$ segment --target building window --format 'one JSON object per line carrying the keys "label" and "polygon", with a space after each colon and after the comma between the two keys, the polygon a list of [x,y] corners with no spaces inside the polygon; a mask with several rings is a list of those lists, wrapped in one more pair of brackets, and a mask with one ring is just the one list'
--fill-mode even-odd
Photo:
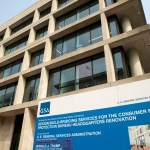
{"label": "building window", "polygon": [[58,0],[58,8],[62,7],[66,5],[72,1],[74,0]]}
{"label": "building window", "polygon": [[51,12],[51,7],[49,7],[45,9],[40,12],[40,18],[41,18],[47,15]]}
{"label": "building window", "polygon": [[14,99],[16,88],[17,83],[15,83],[2,87],[0,87],[0,108],[3,107],[4,107],[8,106],[13,105]]}
{"label": "building window", "polygon": [[4,36],[4,34],[2,35],[0,35],[0,42],[3,40]]}
{"label": "building window", "polygon": [[27,77],[25,90],[24,97],[24,101],[27,101],[36,100],[38,95],[38,91],[40,78],[40,75],[36,75],[28,78]]}
{"label": "building window", "polygon": [[48,96],[52,95],[56,95],[72,91],[89,87],[100,84],[107,83],[106,67],[105,62],[104,54],[102,52],[102,54],[87,58],[77,62],[69,64],[53,70],[51,72],[50,70],[50,75],[48,91]]}
{"label": "building window", "polygon": [[116,15],[115,15],[108,17],[108,22],[110,34],[110,37],[112,37],[122,33],[122,29],[120,23],[119,25],[119,21]]}
{"label": "building window", "polygon": [[13,135],[11,145],[10,150],[17,150],[19,146],[19,144],[21,132],[23,119],[24,116],[22,115],[17,115],[15,121]]}
{"label": "building window", "polygon": [[20,24],[17,26],[11,29],[11,34],[13,34],[26,27],[32,23],[33,19],[33,17],[29,19],[25,21],[24,21]]}
{"label": "building window", "polygon": [[99,4],[98,0],[91,0],[90,2],[80,7],[79,7],[76,9],[56,19],[56,30],[61,28],[80,19],[89,15],[99,10]]}
{"label": "building window", "polygon": [[44,50],[45,49],[40,50],[31,54],[31,60],[30,67],[32,67],[42,63],[43,62],[43,58]]}
{"label": "building window", "polygon": [[51,57],[55,58],[65,54],[79,49],[90,45],[93,44],[94,44],[103,40],[102,34],[102,30],[100,22],[97,23],[90,26],[77,31],[69,35],[55,41],[54,40],[53,49],[53,56]]}
{"label": "building window", "polygon": [[3,66],[5,67],[0,68],[0,79],[3,78],[4,78],[8,76],[12,75],[19,72],[22,64],[22,59],[18,60],[10,64]]}
{"label": "building window", "polygon": [[116,2],[116,0],[105,0],[106,7],[107,6],[109,6]]}
{"label": "building window", "polygon": [[42,28],[37,30],[36,33],[36,40],[41,38],[47,35],[48,31],[48,25]]}
{"label": "building window", "polygon": [[117,47],[119,48],[116,48],[112,50],[114,63],[116,78],[118,80],[124,79],[130,77],[131,77],[131,73],[130,68],[129,61],[125,52],[122,47]]}
{"label": "building window", "polygon": [[139,137],[141,147],[142,146],[146,146],[146,143],[144,135]]}
{"label": "building window", "polygon": [[28,38],[28,36],[25,37],[10,45],[5,48],[5,52],[4,55],[6,55],[19,49],[23,47],[27,44]]}

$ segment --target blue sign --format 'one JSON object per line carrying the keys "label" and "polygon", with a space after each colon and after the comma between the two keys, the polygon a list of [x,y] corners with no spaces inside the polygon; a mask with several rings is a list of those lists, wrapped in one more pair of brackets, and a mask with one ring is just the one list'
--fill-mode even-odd
{"label": "blue sign", "polygon": [[50,102],[44,102],[46,103],[41,103],[40,110],[40,115],[45,115],[50,114]]}
{"label": "blue sign", "polygon": [[[50,116],[37,118],[35,134],[34,146],[33,150],[130,150],[135,143],[136,146],[136,141],[132,143],[130,142],[135,140],[135,136],[130,133],[130,127],[148,125],[150,124],[150,102],[146,102],[137,104],[127,105],[103,109],[80,112],[67,114],[54,116]],[[48,104],[44,104],[40,107],[48,109]],[[43,115],[43,112],[39,113]]]}

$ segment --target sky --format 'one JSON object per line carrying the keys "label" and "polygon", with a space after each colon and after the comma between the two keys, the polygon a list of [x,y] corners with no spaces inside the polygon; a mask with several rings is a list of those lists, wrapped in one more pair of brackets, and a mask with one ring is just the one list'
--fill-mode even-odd
{"label": "sky", "polygon": [[[15,16],[19,13],[21,12],[39,0],[0,0],[0,25],[4,24],[6,22],[10,19]],[[144,6],[144,10],[146,15],[147,23],[149,23],[150,25],[150,13],[149,8],[150,4],[150,0],[142,0],[143,6]]]}

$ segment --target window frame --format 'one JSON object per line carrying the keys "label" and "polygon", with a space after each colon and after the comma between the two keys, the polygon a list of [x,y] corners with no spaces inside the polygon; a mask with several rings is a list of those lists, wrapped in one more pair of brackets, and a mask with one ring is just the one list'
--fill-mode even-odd
{"label": "window frame", "polygon": [[[2,107],[10,106],[13,105],[14,99],[15,97],[16,88],[17,88],[17,82],[14,83],[11,83],[12,84],[6,85],[6,86],[0,87],[0,91],[1,91],[1,89],[3,90],[4,89],[5,91],[4,92],[3,98],[2,101],[0,100],[1,103],[0,103],[0,108],[2,108]],[[11,95],[12,100],[11,101],[6,101],[5,97],[6,98],[7,90],[8,90],[8,88],[14,87],[13,94]],[[7,102],[9,102],[7,103]],[[9,104],[8,104],[9,103]]]}
{"label": "window frame", "polygon": [[[27,78],[26,80],[26,84],[23,98],[23,102],[26,102],[36,100],[38,98],[39,87],[40,83],[40,79],[41,75],[39,74],[32,76]],[[33,80],[34,82],[34,86],[32,87],[34,87],[32,91],[31,88],[31,84],[29,88],[31,90],[27,91],[27,86],[30,82],[30,85]],[[35,91],[36,84],[37,80],[39,80],[38,87],[38,89]],[[37,93],[35,100],[34,97],[36,91],[36,95]],[[29,95],[32,94],[32,96]],[[28,99],[25,98],[28,97]]]}
{"label": "window frame", "polygon": [[46,16],[51,13],[51,6],[41,11],[40,12],[40,18],[42,18]]}
{"label": "window frame", "polygon": [[64,1],[66,2],[62,3],[59,2],[63,0],[58,0],[58,9],[64,7],[68,4],[74,0],[66,0]]}
{"label": "window frame", "polygon": [[107,4],[110,3],[106,1],[108,0],[105,0],[105,3],[106,7],[107,7],[117,2],[116,0],[110,0],[111,2],[111,4]]}
{"label": "window frame", "polygon": [[[84,18],[85,17],[86,17],[98,11],[97,9],[95,12],[92,12],[90,11],[91,7],[95,6],[92,4],[98,5],[99,6],[99,10],[100,10],[99,1],[97,0],[92,1],[94,0],[90,0],[89,2],[81,6],[80,6],[77,8],[68,13],[67,13],[60,17],[56,18],[56,21],[55,30],[58,30],[70,24],[75,22],[76,21],[77,21]],[[84,8],[86,6],[88,9],[89,14],[81,18],[79,18],[80,9]],[[71,22],[68,24],[66,24],[66,20],[68,17],[67,16],[71,14],[69,13],[72,13],[76,15],[76,18],[74,22],[72,22]],[[63,22],[63,26],[61,28],[59,25],[60,22]]]}
{"label": "window frame", "polygon": [[[41,55],[43,58],[44,54],[44,49],[45,48],[41,49],[31,54],[30,67],[30,68],[38,65],[43,63],[43,59],[42,57],[42,62],[40,62]],[[35,58],[34,54],[35,55],[38,54],[39,53],[38,58],[38,62],[39,63],[35,64],[36,63],[32,64],[33,59],[36,59]],[[34,57],[34,58],[33,58],[33,57]]]}
{"label": "window frame", "polygon": [[[53,46],[52,51],[53,55],[52,53],[52,59],[55,59],[56,58],[64,55],[64,47],[64,43],[66,38],[72,36],[70,35],[75,35],[75,48],[74,52],[75,51],[81,48],[85,48],[83,47],[78,48],[80,47],[78,47],[79,39],[79,33],[86,29],[88,29],[87,33],[88,31],[90,35],[89,34],[90,38],[89,36],[90,40],[90,42],[88,46],[92,45],[91,40],[91,34],[93,27],[94,27],[98,26],[96,27],[101,29],[100,30],[102,31],[101,22],[97,22],[89,26],[83,28],[74,32],[69,35],[63,37],[54,41],[53,42]],[[58,53],[60,54],[58,56],[56,51],[57,44],[58,46],[61,42],[62,46],[62,53]],[[103,33],[101,32],[101,35],[100,35],[102,38],[97,42],[93,44],[95,44],[102,41],[103,39]],[[68,52],[65,53],[66,55]],[[86,45],[85,47],[87,47]]]}
{"label": "window frame", "polygon": [[[74,85],[75,89],[73,91],[79,90],[80,89],[79,86],[79,81],[80,77],[79,79],[77,73],[78,64],[81,62],[82,65],[82,62],[86,62],[91,64],[91,69],[92,75],[90,76],[92,79],[92,85],[88,87],[95,86],[101,84],[107,83],[107,77],[106,63],[104,53],[101,53],[87,58],[85,58],[80,60],[66,65],[59,67],[55,69],[50,70],[49,73],[49,79],[47,92],[47,96],[52,96],[62,94],[61,89],[61,72],[62,72],[64,67],[73,66],[75,67],[75,72],[74,77],[75,75]],[[105,69],[106,81],[106,82],[100,82],[98,83],[100,84],[95,84],[94,79],[96,74],[93,73],[94,65],[93,61],[97,59],[97,58],[99,59],[104,58]],[[53,93],[54,86],[53,82],[54,78],[53,78],[55,73],[59,73],[59,77],[58,88],[56,93]],[[99,81],[102,79],[100,77]],[[68,86],[67,84],[66,88]],[[64,85],[63,87],[65,87]],[[85,86],[84,88],[86,88]],[[65,91],[64,93],[66,93]]]}
{"label": "window frame", "polygon": [[[129,61],[127,56],[122,46],[117,47],[112,49],[112,54],[114,65],[115,72],[116,80],[120,80],[131,77],[131,71]],[[119,78],[117,71],[118,69],[116,65],[115,59],[114,55],[118,53],[121,53],[121,57],[122,61],[123,65],[122,63],[123,67],[123,73],[124,73],[122,78]]]}
{"label": "window frame", "polygon": [[[13,75],[19,72],[20,72],[22,64],[22,59],[19,59],[15,61],[9,64],[8,64],[3,67],[0,68],[1,69],[2,68],[2,72],[0,74],[0,79],[2,79],[9,76]],[[18,70],[18,72],[14,73],[12,73],[14,65],[16,62],[20,62]],[[8,65],[9,66],[10,65],[11,66],[10,69],[10,74],[8,76],[4,76],[5,71]]]}
{"label": "window frame", "polygon": [[35,40],[36,40],[40,39],[48,34],[48,25],[45,26],[37,30],[36,31]]}
{"label": "window frame", "polygon": [[[110,37],[113,37],[118,35],[122,33],[123,33],[123,31],[121,25],[117,16],[118,15],[114,15],[110,16],[107,18],[109,30],[109,33]],[[112,35],[112,33],[110,23],[111,22],[113,22],[111,21],[115,22],[115,26],[117,30],[116,29],[117,33],[118,34]]]}
{"label": "window frame", "polygon": [[33,17],[30,17],[30,18],[22,22],[22,23],[11,29],[11,35],[16,33],[26,27],[30,25],[30,23],[31,25],[33,21]]}
{"label": "window frame", "polygon": [[[13,52],[27,45],[28,38],[29,36],[28,35],[23,38],[5,47],[4,56]],[[9,51],[9,52],[8,53],[8,51]]]}

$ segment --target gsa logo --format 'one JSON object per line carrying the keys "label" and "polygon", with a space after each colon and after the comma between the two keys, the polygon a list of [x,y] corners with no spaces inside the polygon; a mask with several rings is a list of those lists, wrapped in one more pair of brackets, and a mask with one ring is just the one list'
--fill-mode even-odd
{"label": "gsa logo", "polygon": [[50,114],[50,102],[44,102],[46,103],[41,103],[40,108],[40,115],[45,115]]}

